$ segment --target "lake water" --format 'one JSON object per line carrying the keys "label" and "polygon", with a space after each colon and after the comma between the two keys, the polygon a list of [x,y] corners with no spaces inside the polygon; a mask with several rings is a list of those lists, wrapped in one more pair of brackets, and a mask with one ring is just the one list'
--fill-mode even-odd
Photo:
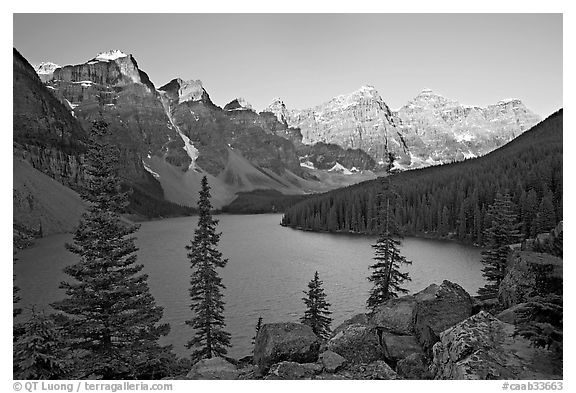
{"label": "lake water", "polygon": [[[302,292],[318,270],[333,312],[333,328],[356,313],[364,312],[370,284],[366,278],[370,272],[368,267],[372,262],[374,237],[305,232],[279,226],[281,214],[239,216],[233,215],[219,216],[220,222],[218,228],[222,233],[220,248],[229,263],[220,273],[227,288],[225,292],[227,330],[232,334],[232,346],[229,356],[240,357],[250,354],[255,325],[259,316],[263,317],[264,322],[297,321],[304,311]],[[149,274],[149,286],[158,303],[164,307],[164,318],[171,326],[171,333],[164,341],[174,345],[175,352],[182,356],[190,352],[185,347],[193,332],[184,322],[191,317],[188,291],[190,270],[185,247],[192,239],[197,217],[183,217],[143,223],[137,237],[139,262],[145,266],[144,271]],[[480,249],[446,241],[404,238],[401,252],[414,263],[407,268],[413,280],[405,286],[413,292],[421,290],[432,283],[440,283],[445,279],[458,283],[472,295],[485,283],[481,274]],[[20,252],[15,266],[16,284],[20,287],[21,307],[45,308],[50,303],[65,296],[58,286],[61,281],[68,278],[62,271],[65,266],[75,262],[75,256],[64,249],[64,243],[71,241],[72,235],[56,235],[36,241],[35,246]]]}

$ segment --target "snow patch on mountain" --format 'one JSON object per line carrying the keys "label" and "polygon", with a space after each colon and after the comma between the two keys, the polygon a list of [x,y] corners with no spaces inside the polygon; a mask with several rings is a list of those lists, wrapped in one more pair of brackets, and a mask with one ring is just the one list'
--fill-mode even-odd
{"label": "snow patch on mountain", "polygon": [[177,128],[178,131],[180,135],[184,142],[184,149],[187,153],[191,160],[191,164],[189,166],[188,170],[194,169],[196,160],[198,157],[198,151],[193,144],[189,138],[185,135]]}
{"label": "snow patch on mountain", "polygon": [[[145,170],[152,174],[156,179],[160,178],[160,176],[157,172],[153,171],[142,159],[142,163],[143,165]],[[149,158],[151,158],[149,154],[148,157]]]}
{"label": "snow patch on mountain", "polygon": [[116,50],[111,50],[104,52],[99,53],[95,58],[95,60],[104,61],[112,61],[118,59],[118,58],[127,57],[128,55],[119,50],[115,49]]}
{"label": "snow patch on mountain", "polygon": [[253,110],[252,106],[245,98],[241,97],[237,97],[229,103],[224,107],[224,110],[230,111],[247,110]]}
{"label": "snow patch on mountain", "polygon": [[330,172],[335,172],[348,175],[352,175],[350,174],[354,173],[339,163],[337,161],[336,163],[332,168],[327,171]]}
{"label": "snow patch on mountain", "polygon": [[311,169],[315,169],[314,165],[311,161],[307,160],[306,161],[302,161],[300,162],[300,166],[306,168]]}

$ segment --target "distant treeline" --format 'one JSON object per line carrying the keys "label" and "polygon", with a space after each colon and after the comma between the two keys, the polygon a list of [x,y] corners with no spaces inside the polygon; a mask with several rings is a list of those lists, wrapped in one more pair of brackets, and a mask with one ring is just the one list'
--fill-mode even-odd
{"label": "distant treeline", "polygon": [[239,192],[237,198],[228,205],[222,208],[222,213],[237,214],[251,214],[274,213],[283,212],[289,207],[310,197],[309,195],[285,195],[275,190],[256,190],[249,192]]}
{"label": "distant treeline", "polygon": [[[562,171],[562,145],[563,113],[561,109],[545,120],[506,145],[483,157],[445,165],[404,172],[392,175],[392,183],[400,197],[396,199],[393,212],[402,230],[408,235],[425,235],[456,238],[462,241],[483,244],[484,229],[488,226],[487,209],[492,204],[497,193],[510,192],[521,223],[523,235],[530,236],[547,231],[562,219]],[[377,179],[309,198],[287,209],[281,223],[287,226],[316,231],[374,233],[378,232],[376,217],[376,196],[379,191],[381,179]]]}
{"label": "distant treeline", "polygon": [[148,218],[162,218],[182,216],[189,216],[197,214],[197,209],[190,207],[177,204],[163,199],[155,198],[148,193],[144,192],[135,186],[130,187],[132,192],[129,196],[129,204],[127,208],[128,213],[141,215]]}

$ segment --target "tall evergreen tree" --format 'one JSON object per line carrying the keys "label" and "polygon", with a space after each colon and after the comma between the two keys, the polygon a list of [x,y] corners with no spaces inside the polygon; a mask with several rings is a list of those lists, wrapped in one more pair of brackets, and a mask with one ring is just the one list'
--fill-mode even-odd
{"label": "tall evergreen tree", "polygon": [[65,378],[69,367],[69,361],[66,354],[62,336],[53,319],[49,316],[33,311],[30,319],[21,325],[22,332],[14,344],[14,379],[58,379]]}
{"label": "tall evergreen tree", "polygon": [[159,338],[169,333],[169,325],[160,323],[163,312],[162,307],[157,306],[148,286],[147,275],[141,273],[143,266],[137,263],[135,239],[132,235],[138,230],[138,226],[125,222],[120,215],[128,204],[128,194],[120,191],[121,184],[118,174],[118,149],[105,141],[109,126],[104,121],[95,121],[92,126],[90,146],[86,156],[87,185],[81,196],[89,205],[74,234],[73,243],[65,245],[69,251],[79,256],[80,261],[63,269],[74,281],[61,283],[60,288],[64,289],[67,297],[52,304],[53,308],[64,313],[62,323],[68,335],[67,339],[71,349],[77,355],[75,366],[76,377],[92,376],[107,379],[143,378],[162,377],[156,371],[162,366],[157,363],[166,358],[169,347],[161,347],[158,343]]}
{"label": "tall evergreen tree", "polygon": [[379,231],[379,236],[376,244],[372,245],[375,251],[375,255],[373,259],[377,261],[369,268],[373,270],[368,280],[373,283],[373,287],[367,300],[367,308],[373,312],[377,306],[391,298],[396,298],[398,294],[409,292],[401,285],[406,281],[410,280],[409,274],[401,272],[400,268],[402,264],[412,264],[399,252],[400,240],[399,241],[400,233],[392,211],[392,205],[394,200],[397,196],[393,189],[391,181],[392,165],[394,158],[390,153],[387,172],[389,173],[385,178],[381,178],[381,190],[377,196],[377,201],[379,205],[377,218]]}
{"label": "tall evergreen tree", "polygon": [[484,234],[486,241],[486,250],[482,252],[483,257],[482,262],[486,265],[483,269],[483,274],[488,282],[484,287],[479,289],[479,295],[486,298],[493,298],[497,296],[498,291],[500,284],[504,277],[505,273],[506,261],[510,250],[509,245],[519,242],[521,238],[519,230],[520,224],[518,223],[514,205],[508,193],[502,194],[498,193],[495,198],[494,204],[491,205],[487,213],[487,217],[489,224]]}
{"label": "tall evergreen tree", "polygon": [[225,267],[228,261],[222,257],[222,253],[217,248],[221,234],[215,231],[219,220],[214,219],[211,212],[212,208],[210,200],[210,189],[206,176],[204,176],[201,183],[202,187],[199,193],[198,210],[199,214],[197,227],[191,244],[186,246],[191,264],[192,271],[190,285],[191,309],[195,314],[194,318],[185,322],[196,331],[193,339],[188,342],[187,347],[195,349],[192,355],[193,360],[225,355],[230,344],[230,334],[224,330],[225,326],[224,315],[224,304],[222,291],[225,287],[216,269]]}
{"label": "tall evergreen tree", "polygon": [[333,319],[328,316],[332,313],[329,310],[330,304],[326,300],[326,295],[322,286],[323,282],[319,278],[318,272],[316,271],[313,279],[308,284],[308,291],[303,291],[306,296],[303,300],[307,308],[303,317],[300,318],[301,322],[310,326],[315,334],[319,337],[324,339],[328,339],[330,335],[330,325]]}

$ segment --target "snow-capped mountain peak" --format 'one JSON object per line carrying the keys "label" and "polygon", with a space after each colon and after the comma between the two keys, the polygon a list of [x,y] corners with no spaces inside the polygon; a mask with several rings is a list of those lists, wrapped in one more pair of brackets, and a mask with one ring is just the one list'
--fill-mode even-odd
{"label": "snow-capped mountain peak", "polygon": [[288,123],[289,113],[286,106],[281,98],[277,97],[272,100],[271,104],[266,107],[262,112],[270,112],[276,115],[277,118],[281,123],[286,124]]}
{"label": "snow-capped mountain peak", "polygon": [[233,110],[253,110],[252,106],[245,98],[241,97],[237,97],[237,98],[233,100],[224,107],[224,110],[232,111]]}
{"label": "snow-capped mountain peak", "polygon": [[111,50],[99,53],[95,58],[95,60],[104,61],[112,61],[118,59],[118,58],[127,57],[128,55],[121,51],[116,49],[112,50]]}
{"label": "snow-capped mountain peak", "polygon": [[60,65],[56,64],[52,62],[42,62],[39,64],[34,66],[34,69],[38,75],[42,74],[44,75],[53,73],[55,69],[60,68]]}

